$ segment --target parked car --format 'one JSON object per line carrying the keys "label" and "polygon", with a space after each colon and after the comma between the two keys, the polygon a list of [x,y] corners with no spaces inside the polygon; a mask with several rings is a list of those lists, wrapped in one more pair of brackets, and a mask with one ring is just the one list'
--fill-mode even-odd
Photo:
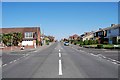
{"label": "parked car", "polygon": [[69,46],[69,42],[64,42],[65,47],[66,46]]}

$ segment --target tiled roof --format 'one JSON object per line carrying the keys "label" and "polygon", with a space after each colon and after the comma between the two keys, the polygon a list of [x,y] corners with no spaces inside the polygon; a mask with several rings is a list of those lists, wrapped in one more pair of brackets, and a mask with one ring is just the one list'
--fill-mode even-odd
{"label": "tiled roof", "polygon": [[104,30],[108,30],[120,27],[120,24],[115,24],[115,25],[105,28],[104,28],[100,30],[94,31],[97,32]]}

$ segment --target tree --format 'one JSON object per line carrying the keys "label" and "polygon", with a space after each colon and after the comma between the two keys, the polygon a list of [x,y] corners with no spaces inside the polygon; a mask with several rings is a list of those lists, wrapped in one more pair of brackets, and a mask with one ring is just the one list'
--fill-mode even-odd
{"label": "tree", "polygon": [[22,33],[18,32],[14,32],[16,33],[13,33],[13,44],[14,46],[18,46],[18,43],[21,42],[22,42]]}
{"label": "tree", "polygon": [[84,43],[84,45],[88,45],[89,44],[88,40],[85,40]]}
{"label": "tree", "polygon": [[19,33],[14,32],[16,33],[11,33],[3,34],[2,39],[3,43],[7,46],[10,46],[15,45],[13,46],[18,46],[18,43],[21,42],[22,42],[22,33],[17,32]]}
{"label": "tree", "polygon": [[0,34],[0,42],[2,42],[2,36],[4,35]]}
{"label": "tree", "polygon": [[12,38],[12,34],[10,33],[6,33],[8,34],[3,34],[2,39],[3,43],[7,46],[11,46],[12,44],[12,40],[11,42]]}
{"label": "tree", "polygon": [[48,37],[50,42],[53,42],[54,41],[54,37],[52,36],[46,36]]}

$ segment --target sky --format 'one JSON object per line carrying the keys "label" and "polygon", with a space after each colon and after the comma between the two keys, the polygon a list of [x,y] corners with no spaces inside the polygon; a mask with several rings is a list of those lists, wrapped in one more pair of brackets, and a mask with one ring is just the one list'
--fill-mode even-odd
{"label": "sky", "polygon": [[56,39],[60,39],[63,38],[68,37],[71,35],[76,34],[80,35],[86,32],[98,30],[99,28],[103,28],[108,27],[112,24],[117,24],[118,22],[118,3],[116,2],[3,2],[2,5],[2,27],[15,27],[36,26],[40,26],[42,34],[44,32],[45,35],[52,35],[56,37]]}
{"label": "sky", "polygon": [[1,0],[4,2],[119,2],[119,0]]}

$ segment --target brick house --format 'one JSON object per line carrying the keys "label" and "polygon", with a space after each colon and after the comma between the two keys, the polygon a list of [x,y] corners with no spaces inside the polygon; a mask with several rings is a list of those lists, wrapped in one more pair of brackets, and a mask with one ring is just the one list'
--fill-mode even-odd
{"label": "brick house", "polygon": [[80,37],[76,34],[75,34],[71,36],[69,36],[69,40],[79,40]]}
{"label": "brick house", "polygon": [[36,41],[41,42],[41,40],[40,35],[41,37],[40,27],[22,27],[24,28],[21,27],[19,28],[0,28],[0,32],[1,30],[0,34],[1,34],[5,33],[3,34],[8,33],[21,32],[22,34],[22,39],[23,37],[22,42],[20,45],[23,46],[33,47],[33,48],[37,46],[38,46],[40,45],[35,43],[38,42]]}

